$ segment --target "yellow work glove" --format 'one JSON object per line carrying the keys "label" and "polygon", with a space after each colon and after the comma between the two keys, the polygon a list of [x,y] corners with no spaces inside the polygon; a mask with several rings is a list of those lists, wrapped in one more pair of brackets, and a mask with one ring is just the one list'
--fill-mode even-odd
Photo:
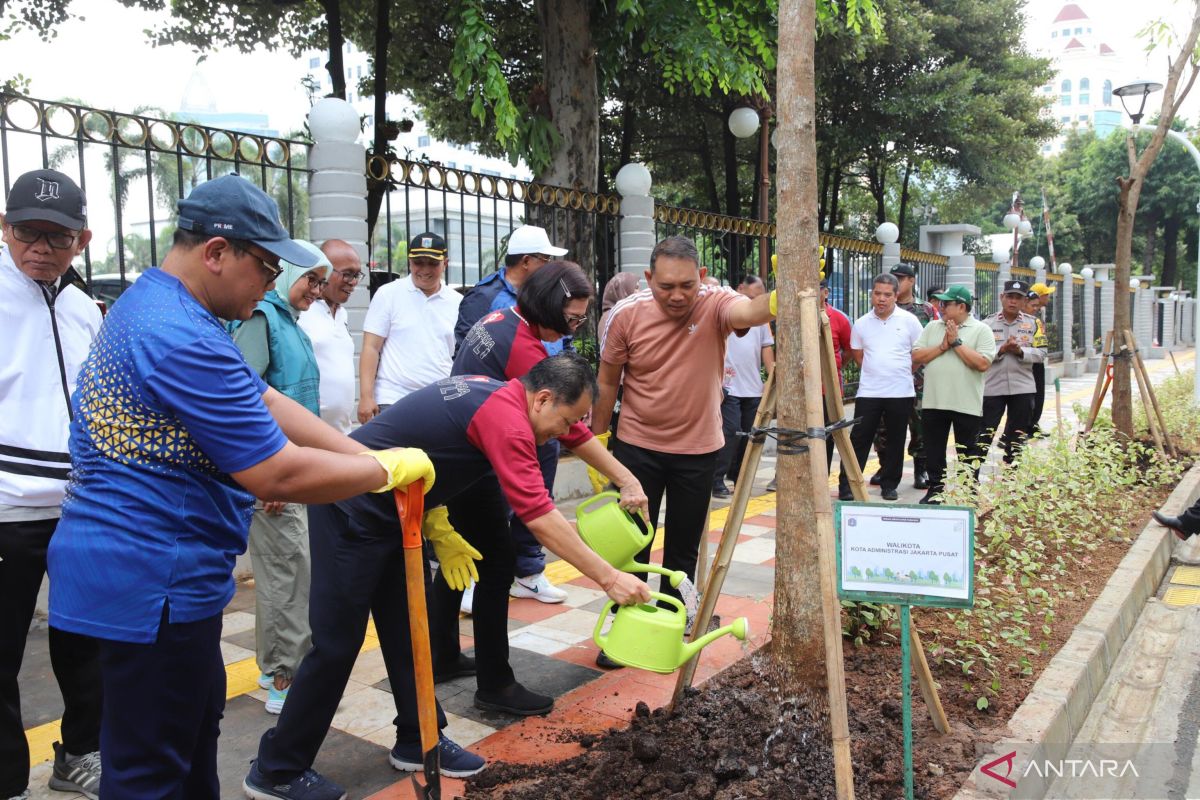
{"label": "yellow work glove", "polygon": [[777,290],[772,290],[769,296],[769,309],[772,317],[777,317]]}
{"label": "yellow work glove", "polygon": [[[593,467],[589,465],[587,467],[587,475],[594,492],[598,494],[606,488],[610,482],[608,478]],[[611,435],[611,431],[606,431],[594,437],[608,450]]]}
{"label": "yellow work glove", "polygon": [[424,493],[428,493],[434,484],[435,476],[434,468],[431,461],[424,451],[416,448],[399,448],[386,450],[366,451],[359,455],[371,456],[387,472],[388,480],[383,486],[370,491],[377,493],[389,491],[397,487],[404,487],[419,479],[424,479]]}
{"label": "yellow work glove", "polygon": [[478,573],[474,561],[482,558],[482,554],[473,547],[454,530],[449,521],[447,507],[441,506],[428,511],[423,517],[422,534],[432,545],[443,575],[448,585],[456,591],[462,591],[468,588],[472,580],[478,580]]}

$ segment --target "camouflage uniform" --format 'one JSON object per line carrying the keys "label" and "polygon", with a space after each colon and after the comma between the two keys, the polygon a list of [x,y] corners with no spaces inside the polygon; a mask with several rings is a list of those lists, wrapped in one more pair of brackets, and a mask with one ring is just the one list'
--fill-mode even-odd
{"label": "camouflage uniform", "polygon": [[[921,413],[924,378],[924,366],[920,366],[914,373],[915,402],[909,420],[909,437],[908,454],[914,459],[914,477],[926,470],[925,446],[921,421]],[[936,315],[935,309],[929,303],[915,302],[905,303],[897,302],[896,306],[915,315],[924,328]],[[874,441],[876,453],[882,453],[887,444],[885,427],[881,422]]]}

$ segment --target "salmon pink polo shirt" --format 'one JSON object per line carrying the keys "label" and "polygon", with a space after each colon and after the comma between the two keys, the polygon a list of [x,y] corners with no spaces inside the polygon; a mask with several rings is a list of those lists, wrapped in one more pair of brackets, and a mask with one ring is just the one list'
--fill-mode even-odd
{"label": "salmon pink polo shirt", "polygon": [[720,411],[727,336],[734,331],[728,320],[733,305],[750,300],[726,287],[701,286],[695,303],[686,315],[677,319],[667,316],[647,288],[622,300],[614,307],[601,336],[601,361],[623,367],[619,438],[629,444],[660,452],[691,455],[713,452],[724,446]]}

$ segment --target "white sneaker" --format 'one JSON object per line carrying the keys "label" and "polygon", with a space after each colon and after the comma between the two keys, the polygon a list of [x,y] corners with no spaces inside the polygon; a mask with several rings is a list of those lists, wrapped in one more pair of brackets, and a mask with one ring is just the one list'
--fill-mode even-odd
{"label": "white sneaker", "polygon": [[510,588],[510,596],[518,598],[531,598],[547,604],[561,603],[566,599],[567,593],[551,584],[542,572],[533,575],[516,579]]}
{"label": "white sneaker", "polygon": [[473,596],[475,584],[473,580],[463,593],[460,605],[460,613],[471,616],[473,607]]}

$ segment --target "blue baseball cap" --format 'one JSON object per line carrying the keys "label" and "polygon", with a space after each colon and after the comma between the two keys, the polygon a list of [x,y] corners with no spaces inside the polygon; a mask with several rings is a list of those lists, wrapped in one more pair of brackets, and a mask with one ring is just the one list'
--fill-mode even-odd
{"label": "blue baseball cap", "polygon": [[200,184],[185,198],[178,201],[178,227],[204,236],[216,236],[249,241],[283,260],[304,268],[313,268],[319,264],[318,257],[289,236],[287,230],[280,224],[278,206],[270,197],[248,180],[237,175],[227,175]]}

